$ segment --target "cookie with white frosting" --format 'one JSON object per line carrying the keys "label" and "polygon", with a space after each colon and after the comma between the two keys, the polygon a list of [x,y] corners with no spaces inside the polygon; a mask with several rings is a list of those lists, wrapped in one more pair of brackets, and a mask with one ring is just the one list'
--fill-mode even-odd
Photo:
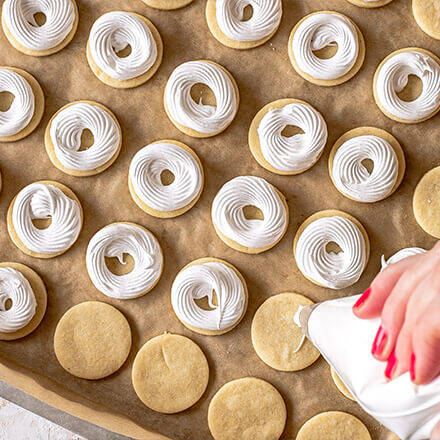
{"label": "cookie with white frosting", "polygon": [[156,9],[163,10],[173,10],[182,8],[188,5],[194,1],[195,0],[141,0],[148,6]]}
{"label": "cookie with white frosting", "polygon": [[197,202],[203,190],[204,182],[204,174],[202,165],[199,158],[191,148],[180,142],[173,140],[160,140],[152,143],[144,147],[137,152],[130,163],[128,182],[131,196],[138,206],[147,213],[153,216],[161,218],[169,218],[181,215],[193,207]]}
{"label": "cookie with white frosting", "polygon": [[[327,210],[318,212],[311,216],[299,227],[294,240],[294,255],[298,268],[305,277],[318,286],[334,289],[343,289],[356,283],[360,278],[368,262],[370,250],[370,243],[366,230],[358,220],[346,213],[336,210]],[[340,249],[339,253],[327,247],[336,244]]]}
{"label": "cookie with white frosting", "polygon": [[376,8],[384,6],[392,2],[394,0],[347,0],[347,1],[356,6],[362,7],[365,8]]}
{"label": "cookie with white frosting", "polygon": [[[2,7],[2,24],[3,30],[8,40],[14,48],[27,55],[36,56],[46,56],[58,52],[71,42],[74,36],[78,27],[79,17],[78,9],[75,0],[34,0],[30,1],[18,0],[5,0]],[[45,16],[45,22],[40,25],[35,15],[42,14]]]}
{"label": "cookie with white frosting", "polygon": [[[53,258],[66,252],[76,241],[82,228],[83,220],[83,213],[81,205],[75,194],[65,185],[52,181],[38,181],[24,187],[14,198],[9,207],[7,215],[7,224],[9,235],[16,246],[25,253],[35,258]],[[38,226],[35,222],[42,222]]]}
{"label": "cookie with white frosting", "polygon": [[[278,100],[268,104],[261,109],[254,118],[249,129],[249,144],[251,152],[259,164],[266,169],[279,175],[292,175],[301,173],[312,167],[319,159],[327,142],[328,132],[326,123],[321,114],[308,103],[295,99],[287,98]],[[304,132],[288,136],[283,135],[283,130],[288,126],[296,126]]]}
{"label": "cookie with white frosting", "polygon": [[[440,109],[440,60],[437,56],[426,50],[419,48],[411,47],[398,50],[392,53],[383,60],[375,72],[373,84],[373,92],[376,103],[382,112],[389,118],[398,122],[409,124],[422,122],[434,116]],[[420,93],[412,86],[407,87],[410,74],[418,77],[423,85]],[[404,100],[399,95],[405,88],[409,89],[409,98]]]}
{"label": "cookie with white frosting", "polygon": [[[371,203],[382,200],[394,193],[402,181],[405,170],[405,159],[403,151],[397,139],[386,131],[372,127],[361,127],[349,131],[340,137],[333,146],[329,159],[329,171],[333,184],[343,195],[358,202]],[[373,167],[370,171],[365,165],[366,160],[371,161]]]}
{"label": "cookie with white frosting", "polygon": [[[92,101],[76,101],[63,107],[54,114],[50,120],[45,132],[45,147],[51,161],[58,169],[68,174],[79,177],[94,175],[100,173],[112,165],[120,153],[122,142],[122,134],[120,125],[115,115],[107,107]],[[93,144],[85,150],[81,149],[81,137],[84,130],[89,130],[93,136]]]}
{"label": "cookie with white frosting", "polygon": [[0,112],[0,142],[13,142],[24,138],[34,131],[40,122],[44,112],[45,100],[42,89],[37,80],[27,72],[17,68],[5,67],[0,67],[0,92],[8,92],[15,97],[8,110]]}
{"label": "cookie with white frosting", "polygon": [[[271,38],[276,32],[280,24],[282,15],[282,0],[208,0],[206,4],[206,16],[209,29],[215,38],[224,45],[236,49],[250,49],[263,44]],[[249,5],[252,9],[252,16],[247,20],[245,20],[245,10]]]}
{"label": "cookie with white frosting", "polygon": [[13,340],[27,336],[29,334],[37,328],[44,316],[46,310],[47,300],[46,288],[40,276],[33,270],[23,264],[12,262],[0,263],[0,340]]}
{"label": "cookie with white frosting", "polygon": [[[292,64],[297,73],[309,82],[323,86],[333,86],[341,84],[352,78],[359,70],[364,62],[365,54],[365,42],[361,31],[353,21],[344,15],[333,11],[323,11],[310,14],[300,20],[291,32],[288,45],[289,56]],[[333,46],[337,45],[336,53],[332,55],[329,51]],[[325,51],[321,58],[317,56],[317,51]]]}
{"label": "cookie with white frosting", "polygon": [[136,13],[123,11],[112,11],[103,15],[96,20],[91,29],[87,44],[87,60],[93,72],[103,83],[116,88],[131,88],[139,86],[149,80],[158,69],[162,61],[163,51],[163,44],[159,32],[150,20]]}

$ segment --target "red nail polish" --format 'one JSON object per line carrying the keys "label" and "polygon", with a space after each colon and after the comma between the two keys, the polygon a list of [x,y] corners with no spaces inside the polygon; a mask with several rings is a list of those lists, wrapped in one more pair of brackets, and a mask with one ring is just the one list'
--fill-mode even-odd
{"label": "red nail polish", "polygon": [[416,360],[415,355],[416,354],[412,353],[410,363],[410,377],[412,382],[414,382],[416,377],[415,372],[415,364]]}
{"label": "red nail polish", "polygon": [[391,380],[397,367],[397,360],[394,349],[388,360],[387,365],[385,371],[385,377],[390,380]]}
{"label": "red nail polish", "polygon": [[382,328],[384,327],[380,326],[377,333],[372,346],[372,354],[375,356],[381,355],[386,345],[387,339],[387,332]]}
{"label": "red nail polish", "polygon": [[371,292],[371,287],[369,287],[362,295],[357,301],[354,305],[353,308],[359,308],[367,299],[370,296]]}

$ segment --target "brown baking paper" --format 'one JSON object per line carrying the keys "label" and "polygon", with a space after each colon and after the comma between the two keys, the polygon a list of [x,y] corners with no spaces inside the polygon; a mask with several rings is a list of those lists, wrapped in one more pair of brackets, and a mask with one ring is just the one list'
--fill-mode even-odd
{"label": "brown baking paper", "polygon": [[[375,68],[391,51],[408,46],[419,46],[439,54],[439,43],[424,35],[413,19],[409,0],[395,0],[386,7],[369,10],[356,7],[343,0],[284,0],[282,24],[276,35],[262,47],[247,51],[238,51],[224,47],[211,36],[205,20],[205,1],[196,0],[188,7],[175,11],[160,11],[149,8],[139,0],[78,0],[80,13],[79,29],[71,44],[59,53],[49,57],[34,58],[18,53],[0,33],[0,64],[22,68],[34,75],[43,87],[47,101],[44,117],[36,132],[20,142],[0,145],[0,164],[4,188],[0,197],[1,224],[0,261],[17,261],[28,265],[40,274],[48,289],[48,310],[40,326],[29,337],[13,342],[0,342],[1,377],[47,402],[66,411],[123,434],[142,439],[165,438],[147,433],[151,431],[173,439],[197,440],[210,438],[206,419],[209,401],[220,386],[231,380],[246,376],[256,376],[269,381],[280,391],[287,405],[288,417],[283,439],[293,439],[303,423],[317,413],[330,410],[346,411],[359,417],[368,427],[374,440],[389,440],[392,435],[336,390],[328,366],[322,358],[301,372],[281,373],[269,368],[255,355],[250,338],[251,320],[257,308],[268,296],[287,291],[300,292],[316,302],[358,293],[367,288],[380,266],[380,257],[408,246],[430,247],[435,241],[418,227],[412,214],[412,195],[416,184],[425,172],[439,164],[440,133],[438,116],[422,124],[408,126],[391,121],[375,105],[372,94],[372,84]],[[146,341],[165,331],[187,335],[200,345],[208,358],[211,374],[208,387],[200,402],[177,416],[159,414],[145,407],[137,397],[131,385],[131,369],[136,353]],[[74,305],[86,300],[99,300],[115,305],[128,318],[133,334],[133,345],[129,358],[120,370],[106,379],[91,382],[73,377],[59,365],[52,350],[55,325],[64,312]],[[347,290],[333,291],[315,286],[300,274],[292,256],[293,237],[299,225],[313,212],[333,208],[343,210],[357,217],[368,230],[372,251],[367,269],[359,282]],[[86,245],[93,234],[105,225],[118,221],[130,221],[148,227],[158,238],[164,250],[165,268],[161,280],[152,292],[139,299],[120,301],[108,298],[95,289],[88,277],[85,266]],[[329,125],[329,142],[322,157],[312,169],[298,176],[279,176],[262,169],[252,157],[247,144],[248,129],[254,115],[268,102],[288,97],[306,100],[321,112]],[[164,42],[164,59],[158,73],[145,85],[129,90],[117,90],[104,85],[93,75],[86,61],[85,47],[91,24],[103,13],[118,9],[134,11],[150,18],[160,32]],[[207,337],[188,331],[174,315],[170,303],[170,287],[177,272],[190,261],[207,256],[225,259],[241,271],[249,286],[249,306],[245,318],[237,328],[223,336]],[[217,237],[210,219],[210,203],[222,184],[236,176],[249,174],[263,177],[282,191],[289,201],[290,221],[287,233],[276,247],[260,255],[246,255],[230,249]],[[203,163],[206,179],[201,199],[189,212],[175,219],[156,219],[142,212],[131,199],[126,181],[130,160],[142,146],[160,139],[176,139],[193,147]],[[12,244],[6,229],[6,211],[13,197],[24,185],[43,179],[58,181],[70,187],[80,199],[85,213],[84,227],[78,241],[67,253],[54,259],[40,260],[26,256]],[[237,117],[224,133],[210,139],[194,139],[179,132],[165,116],[162,99],[165,83],[173,69],[181,63],[195,59],[208,59],[220,63],[232,73],[240,88],[241,102]],[[44,149],[43,134],[50,117],[65,104],[81,99],[95,100],[110,108],[120,120],[123,133],[123,147],[119,158],[107,171],[94,177],[78,178],[64,174],[53,166]],[[401,142],[406,155],[407,170],[403,183],[394,195],[384,201],[370,205],[355,202],[344,197],[332,186],[327,167],[329,151],[338,137],[352,128],[370,125],[386,129]],[[353,19],[363,32],[367,48],[365,64],[354,78],[341,86],[326,88],[309,84],[294,71],[288,59],[287,44],[290,31],[297,21],[308,13],[325,9],[339,11]]]}

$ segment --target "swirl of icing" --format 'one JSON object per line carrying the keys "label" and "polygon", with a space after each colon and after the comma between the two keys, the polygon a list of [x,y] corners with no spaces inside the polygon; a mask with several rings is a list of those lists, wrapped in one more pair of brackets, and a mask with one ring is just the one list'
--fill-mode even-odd
{"label": "swirl of icing", "polygon": [[405,248],[400,250],[393,255],[387,259],[386,259],[384,255],[382,255],[381,260],[381,270],[385,269],[387,267],[392,264],[396,263],[401,260],[408,257],[422,253],[426,252],[426,250],[422,248],[416,247],[408,247],[410,248]]}
{"label": "swirl of icing", "polygon": [[34,114],[35,106],[35,97],[32,89],[27,80],[18,73],[12,70],[0,68],[0,92],[8,92],[14,95],[14,101],[7,111],[0,111],[0,137],[5,137],[15,135],[26,127],[30,122]]}
{"label": "swirl of icing", "polygon": [[[167,83],[165,90],[165,100],[166,106],[172,118],[183,126],[194,130],[200,133],[213,134],[226,128],[234,118],[238,107],[238,98],[232,80],[221,67],[213,63],[205,61],[192,61],[181,64],[173,71]],[[206,85],[213,91],[216,99],[216,106],[206,105],[201,102],[197,103],[193,100],[190,93],[192,86],[198,83]]]}
{"label": "swirl of icing", "polygon": [[[345,17],[338,14],[324,13],[318,13],[309,16],[299,25],[294,34],[292,41],[292,51],[297,64],[302,71],[316,79],[327,80],[333,80],[341,77],[350,71],[356,62],[359,52],[359,38],[355,27],[350,20]],[[334,45],[335,42],[337,45],[338,49],[335,55],[328,59],[322,59],[317,57],[313,52],[328,46]]]}
{"label": "swirl of icing", "polygon": [[[262,248],[275,244],[283,235],[287,226],[288,218],[288,213],[283,201],[275,188],[264,179],[254,176],[239,176],[224,184],[213,200],[211,214],[214,225],[223,235],[242,246],[252,248]],[[244,214],[243,207],[254,206],[261,210],[264,219],[247,219]]]}
{"label": "swirl of icing", "polygon": [[[179,146],[170,142],[159,142],[148,145],[137,152],[133,158],[129,170],[129,177],[137,196],[148,206],[158,211],[174,211],[186,206],[194,200],[200,192],[202,185],[202,170],[199,164],[190,152]],[[161,173],[166,170],[170,171],[174,176],[174,181],[169,185],[164,185],[161,180]]]}
{"label": "swirl of icing", "polygon": [[[21,272],[11,267],[2,267],[0,270],[0,332],[11,333],[19,330],[25,327],[32,319],[36,313],[37,303],[33,290],[29,282]],[[12,303],[11,307],[7,310],[6,304],[9,299]]]}
{"label": "swirl of icing", "polygon": [[[150,290],[157,282],[162,272],[163,262],[163,256],[159,243],[152,233],[134,224],[117,223],[106,226],[97,232],[90,241],[87,249],[86,260],[87,269],[92,282],[97,289],[109,297],[121,299],[130,299],[138,297]],[[121,264],[125,264],[124,254],[130,254],[134,261],[134,267],[132,271],[123,275],[115,275],[108,268],[105,261],[105,257],[117,257]]]}
{"label": "swirl of icing", "polygon": [[[112,78],[118,80],[128,80],[139,76],[145,73],[153,66],[156,61],[158,53],[156,42],[149,27],[143,20],[133,13],[120,11],[113,11],[103,15],[95,21],[91,30],[88,43],[91,54],[94,61],[103,72]],[[128,46],[129,44],[131,48],[131,53],[126,57],[120,57],[116,54]]]}
{"label": "swirl of icing", "polygon": [[[296,102],[287,105],[281,108],[276,108],[268,111],[262,119],[258,127],[258,134],[261,151],[266,161],[276,169],[289,172],[298,172],[306,169],[315,163],[326,144],[327,140],[327,126],[322,116],[315,109],[308,105]],[[303,130],[304,134],[298,134],[288,137],[283,136],[282,132],[287,125],[297,126]]]}
{"label": "swirl of icing", "polygon": [[[216,0],[216,19],[219,27],[224,34],[229,38],[236,41],[244,41],[251,42],[260,40],[272,34],[278,27],[280,23],[282,14],[282,5],[281,0]],[[244,15],[244,11],[247,6],[251,6],[253,11],[252,17],[248,21],[243,21]]]}
{"label": "swirl of icing", "polygon": [[[365,240],[358,226],[350,219],[339,216],[319,218],[308,225],[300,235],[296,244],[295,257],[298,267],[304,275],[322,286],[334,289],[341,289],[349,286],[358,281],[365,267],[367,260],[367,253]],[[341,253],[328,252],[325,247],[332,242],[336,243],[341,249]]]}
{"label": "swirl of icing", "polygon": [[[171,303],[176,314],[181,321],[200,329],[211,331],[220,331],[232,327],[242,316],[246,301],[245,289],[242,282],[234,270],[221,262],[206,262],[188,266],[181,271],[174,280],[171,291]],[[206,296],[211,310],[206,310],[198,306],[195,301]],[[217,305],[213,300],[213,291],[216,295]]]}
{"label": "swirl of icing", "polygon": [[[391,145],[385,140],[380,137],[373,135],[360,135],[352,138],[343,143],[337,150],[333,160],[332,169],[332,175],[336,186],[341,192],[354,199],[361,202],[375,202],[381,200],[390,194],[396,183],[398,176],[399,163],[395,152]],[[371,174],[361,161],[366,159],[370,159],[374,165]]]}
{"label": "swirl of icing", "polygon": [[[84,171],[93,170],[101,166],[110,160],[119,148],[120,142],[120,131],[118,125],[112,116],[103,108],[97,105],[93,105],[89,103],[78,102],[64,108],[52,119],[50,129],[50,138],[54,147],[55,155],[62,165],[69,169]],[[94,142],[92,146],[86,150],[80,151],[81,145],[81,136],[84,129],[90,130],[94,138]]]}
{"label": "swirl of icing", "polygon": [[[72,30],[76,17],[76,12],[72,0],[5,0],[2,10],[2,17],[8,29],[12,35],[21,45],[30,50],[38,51],[42,51],[51,49],[62,43]],[[47,19],[42,26],[37,25],[34,15],[38,13],[43,13]]]}
{"label": "swirl of icing", "polygon": [[[81,211],[77,202],[64,194],[58,187],[40,182],[36,182],[27,186],[20,191],[13,202],[12,217],[12,224],[18,237],[29,250],[37,253],[49,255],[63,252],[69,248],[77,239],[82,226]],[[32,219],[43,219],[51,218],[51,224],[45,229],[39,229],[32,224]]]}
{"label": "swirl of icing", "polygon": [[[375,87],[377,98],[383,108],[392,115],[403,120],[411,121],[423,119],[429,116],[439,108],[440,104],[440,65],[431,57],[424,53],[415,51],[400,52],[390,57],[379,69],[376,78],[376,87]],[[401,100],[397,94],[405,88],[408,82],[409,75],[415,75],[420,78],[423,88],[421,94],[414,100],[408,102]]]}

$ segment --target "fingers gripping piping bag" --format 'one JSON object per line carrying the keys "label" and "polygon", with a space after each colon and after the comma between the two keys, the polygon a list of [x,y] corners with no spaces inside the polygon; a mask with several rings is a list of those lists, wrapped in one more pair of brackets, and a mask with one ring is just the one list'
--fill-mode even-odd
{"label": "fingers gripping piping bag", "polygon": [[380,323],[380,319],[362,320],[356,317],[351,310],[360,295],[328,301],[300,308],[294,318],[296,324],[300,326],[304,333],[322,354],[328,363],[332,366],[363,409],[392,431],[402,440],[428,440],[436,423],[440,420],[440,377],[428,385],[416,386],[411,382],[409,372],[387,383],[384,374],[386,363],[378,361],[371,356],[371,346]]}

